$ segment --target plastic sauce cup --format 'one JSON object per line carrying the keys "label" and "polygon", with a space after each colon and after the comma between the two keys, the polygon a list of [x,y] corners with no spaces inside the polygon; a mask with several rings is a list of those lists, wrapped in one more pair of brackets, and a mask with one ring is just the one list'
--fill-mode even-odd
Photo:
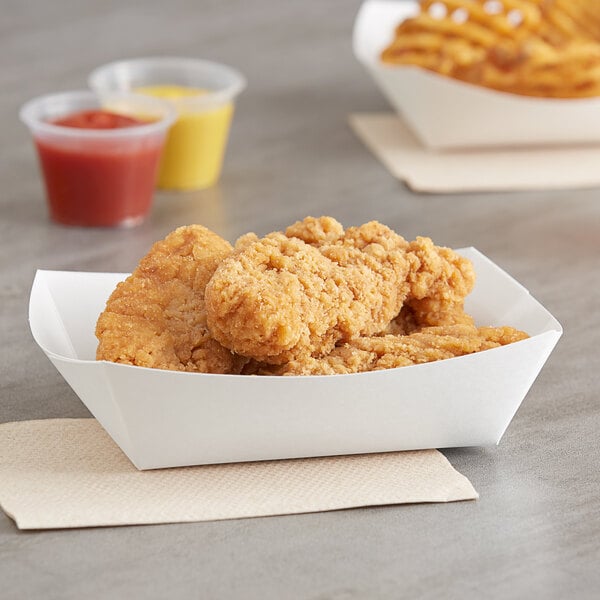
{"label": "plastic sauce cup", "polygon": [[213,185],[219,180],[233,115],[235,98],[246,86],[245,78],[237,71],[225,65],[203,60],[184,58],[144,58],[111,63],[93,71],[89,79],[89,86],[97,92],[118,91],[131,91],[161,98],[171,103],[178,113],[178,119],[170,130],[161,163],[158,184],[160,188],[182,190],[204,189]]}
{"label": "plastic sauce cup", "polygon": [[[118,226],[129,227],[139,224],[148,214],[151,207],[161,153],[168,129],[175,119],[175,112],[167,103],[146,96],[120,93],[100,97],[91,91],[75,91],[40,97],[30,101],[21,108],[20,117],[32,132],[44,178],[50,215],[53,220],[66,225],[87,226]],[[89,110],[105,110],[147,122],[133,126],[110,129],[82,128],[56,124],[52,122]]]}

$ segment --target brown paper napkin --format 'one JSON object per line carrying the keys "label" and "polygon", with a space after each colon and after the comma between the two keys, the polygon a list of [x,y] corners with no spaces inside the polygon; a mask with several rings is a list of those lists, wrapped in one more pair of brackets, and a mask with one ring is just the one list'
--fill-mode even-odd
{"label": "brown paper napkin", "polygon": [[415,191],[430,192],[507,191],[547,189],[570,189],[600,186],[600,146],[557,146],[542,148],[514,148],[458,150],[438,152],[424,148],[398,115],[383,113],[350,114],[349,122],[356,134],[394,176],[403,181]]}
{"label": "brown paper napkin", "polygon": [[354,507],[404,503],[441,502],[475,499],[479,496],[468,480],[454,469],[443,455],[435,450],[203,466],[146,471],[138,471],[94,419],[61,419],[0,424],[0,505],[21,529],[42,529],[201,521],[323,511]]}

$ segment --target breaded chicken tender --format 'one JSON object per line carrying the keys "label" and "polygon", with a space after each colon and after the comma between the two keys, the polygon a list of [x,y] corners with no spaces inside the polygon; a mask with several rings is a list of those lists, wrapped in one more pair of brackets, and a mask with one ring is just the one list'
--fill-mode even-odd
{"label": "breaded chicken tender", "polygon": [[467,295],[472,291],[475,281],[475,275],[472,263],[449,248],[436,246],[430,238],[418,237],[410,243],[407,254],[410,265],[408,277],[410,288],[407,299],[398,316],[390,324],[384,332],[390,334],[410,334],[424,327],[460,325],[474,325],[473,318],[464,311],[464,302]]}
{"label": "breaded chicken tender", "polygon": [[472,291],[475,280],[475,275],[471,261],[458,255],[454,250],[444,247],[436,246],[429,237],[418,237],[413,241],[409,243],[408,252],[411,258],[411,267],[408,278],[411,285],[410,298],[416,300],[435,297],[450,302],[462,301]]}
{"label": "breaded chicken tender", "polygon": [[464,300],[474,287],[475,275],[471,261],[462,257],[449,248],[436,246],[429,237],[418,237],[410,243],[408,253],[411,264],[409,275],[410,290],[406,304],[412,311],[415,322],[420,326],[430,326],[464,324],[472,323],[472,319],[464,313]]}
{"label": "breaded chicken tender", "polygon": [[422,309],[418,312],[411,308],[409,299],[406,301],[399,314],[389,325],[383,333],[395,335],[407,335],[419,331],[425,327],[447,326],[458,325],[475,325],[473,317],[465,312],[463,302],[454,304],[444,303],[438,303],[436,298],[418,301]]}
{"label": "breaded chicken tender", "polygon": [[239,373],[247,360],[235,355],[212,338],[207,328],[204,292],[207,283],[222,260],[231,254],[232,246],[216,234],[199,225],[190,225],[176,230],[154,245],[132,274],[114,290],[97,322],[96,335],[99,341],[96,359],[160,369],[213,373]]}
{"label": "breaded chicken tender", "polygon": [[338,222],[328,216],[319,219],[310,218],[291,226],[285,234],[277,232],[255,241],[244,237],[238,250],[222,262],[207,285],[205,296],[208,326],[215,339],[234,352],[265,363],[278,364],[329,353],[338,342],[344,342],[363,335],[373,335],[383,330],[398,313],[410,288],[407,278],[409,265],[406,257],[407,241],[382,224],[374,222],[345,230]]}
{"label": "breaded chicken tender", "polygon": [[285,234],[288,237],[294,237],[300,239],[306,243],[313,246],[318,247],[339,241],[344,236],[345,232],[342,224],[332,217],[325,216],[318,218],[308,216],[303,221],[298,221],[286,229]]}
{"label": "breaded chicken tender", "polygon": [[[406,246],[409,269],[407,278],[410,288],[406,303],[396,320],[391,322],[386,329],[385,333],[409,333],[423,327],[440,325],[473,324],[472,318],[464,312],[464,299],[472,290],[475,280],[475,275],[471,262],[449,248],[437,246],[429,237],[418,237]],[[288,227],[285,232],[288,237],[296,237],[311,245],[320,248],[338,241],[346,234],[340,223],[330,217],[313,218],[309,217]],[[407,316],[411,322],[406,322]]]}
{"label": "breaded chicken tender", "polygon": [[527,334],[510,327],[476,327],[474,319],[464,311],[465,298],[473,289],[475,278],[472,263],[449,248],[436,246],[430,238],[418,237],[411,243],[377,221],[346,229],[332,217],[308,218],[259,239],[253,232],[241,236],[234,246],[199,224],[179,228],[154,245],[129,278],[117,285],[95,327],[99,343],[96,358],[131,365],[192,372],[255,375],[323,375],[355,373],[407,366],[461,356],[509,344],[527,338]]}
{"label": "breaded chicken tender", "polygon": [[254,365],[254,372],[263,375],[319,375],[346,374],[394,368],[430,362],[469,354],[519,341],[528,337],[527,333],[508,327],[476,327],[472,325],[452,325],[448,326],[423,328],[418,332],[407,335],[389,335],[358,338],[336,348],[326,356],[318,358],[312,357],[292,361],[278,367],[267,365]]}

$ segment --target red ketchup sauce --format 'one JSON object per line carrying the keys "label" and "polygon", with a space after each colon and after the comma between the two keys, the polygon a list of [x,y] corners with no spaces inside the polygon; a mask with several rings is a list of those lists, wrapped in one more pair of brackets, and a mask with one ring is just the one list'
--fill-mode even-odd
{"label": "red ketchup sauce", "polygon": [[146,123],[144,121],[127,116],[100,110],[89,110],[76,113],[57,119],[49,121],[53,124],[65,127],[69,127],[85,129],[116,129],[124,127],[138,126]]}
{"label": "red ketchup sauce", "polygon": [[[150,209],[164,137],[154,134],[111,137],[100,137],[86,136],[82,131],[80,136],[49,138],[38,137],[35,141],[45,179],[52,220],[68,225],[95,226],[134,225],[145,217]],[[54,125],[81,130],[110,130],[133,128],[148,124],[144,121],[102,110],[90,110],[71,114],[49,122]]]}

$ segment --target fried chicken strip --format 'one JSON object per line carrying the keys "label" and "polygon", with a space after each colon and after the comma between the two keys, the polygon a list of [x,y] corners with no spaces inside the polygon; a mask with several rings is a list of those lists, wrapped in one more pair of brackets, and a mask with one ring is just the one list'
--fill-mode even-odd
{"label": "fried chicken strip", "polygon": [[211,337],[207,328],[204,295],[206,284],[221,261],[232,253],[232,246],[216,234],[199,225],[191,225],[174,230],[163,240],[155,243],[131,275],[114,290],[97,322],[96,335],[99,341],[96,359],[162,369],[214,373],[239,373],[246,361],[232,353]]}
{"label": "fried chicken strip", "polygon": [[395,335],[406,335],[417,332],[426,327],[460,325],[475,325],[473,317],[464,311],[464,302],[449,303],[432,298],[418,301],[419,311],[411,307],[412,302],[408,299],[398,315],[389,325],[383,333]]}
{"label": "fried chicken strip", "polygon": [[472,318],[464,313],[464,300],[474,287],[475,275],[471,261],[462,257],[449,248],[436,246],[429,237],[417,237],[414,241],[410,242],[408,252],[410,267],[408,278],[410,289],[405,306],[412,311],[412,318],[417,327],[423,327],[462,324],[473,324]]}
{"label": "fried chicken strip", "polygon": [[[382,333],[399,334],[407,334],[429,326],[464,324],[474,324],[472,317],[464,312],[464,299],[473,290],[475,275],[471,262],[449,248],[437,246],[429,237],[418,237],[407,245],[407,257],[410,266],[407,278],[410,288],[406,302],[399,314]],[[318,248],[337,242],[344,236],[344,229],[336,220],[329,217],[314,218],[309,217],[288,227],[285,232],[288,237],[296,237]]]}
{"label": "fried chicken strip", "polygon": [[455,325],[423,328],[418,332],[407,335],[368,336],[357,338],[341,346],[337,347],[328,355],[320,358],[312,357],[291,361],[287,364],[276,367],[268,365],[254,365],[254,373],[261,375],[320,375],[345,374],[388,369],[424,363],[470,354],[515,342],[527,338],[528,334],[509,327],[483,327],[477,328],[471,325]]}
{"label": "fried chicken strip", "polygon": [[208,326],[213,336],[222,344],[238,354],[270,364],[282,364],[288,361],[329,353],[337,342],[350,340],[361,335],[372,335],[382,331],[398,313],[409,290],[406,251],[408,243],[384,225],[374,222],[345,230],[338,222],[328,217],[319,219],[309,218],[288,228],[285,234],[277,232],[255,241],[245,235],[238,250],[220,265],[207,285],[205,295]]}
{"label": "fried chicken strip", "polygon": [[472,264],[468,259],[462,257],[449,248],[436,246],[430,238],[418,237],[410,243],[407,255],[410,263],[409,276],[410,290],[406,301],[399,314],[386,329],[383,333],[397,335],[407,335],[418,331],[425,327],[460,325],[474,325],[474,319],[464,311],[464,299],[472,290],[476,279]]}

